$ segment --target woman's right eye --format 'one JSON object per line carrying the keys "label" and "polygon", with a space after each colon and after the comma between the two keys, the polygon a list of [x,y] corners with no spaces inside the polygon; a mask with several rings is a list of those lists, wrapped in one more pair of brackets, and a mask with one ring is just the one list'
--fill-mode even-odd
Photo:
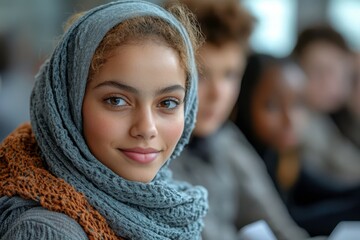
{"label": "woman's right eye", "polygon": [[105,98],[105,102],[115,107],[124,106],[128,105],[126,101],[123,98],[119,97],[110,97],[106,99]]}

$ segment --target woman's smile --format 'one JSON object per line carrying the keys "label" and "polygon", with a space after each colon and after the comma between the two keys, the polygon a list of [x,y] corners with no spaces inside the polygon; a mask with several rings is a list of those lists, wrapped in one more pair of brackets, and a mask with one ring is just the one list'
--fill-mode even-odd
{"label": "woman's smile", "polygon": [[138,163],[143,164],[147,164],[153,162],[159,155],[161,151],[162,150],[158,150],[151,148],[143,148],[137,147],[135,148],[119,149],[121,153],[127,157],[128,158]]}

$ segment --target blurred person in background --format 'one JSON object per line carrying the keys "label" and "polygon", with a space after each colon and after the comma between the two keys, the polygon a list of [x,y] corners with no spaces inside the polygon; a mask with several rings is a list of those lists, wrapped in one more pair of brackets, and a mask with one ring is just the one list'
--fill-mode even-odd
{"label": "blurred person in background", "polygon": [[294,55],[307,75],[308,80],[306,84],[305,99],[308,106],[316,111],[328,114],[334,113],[343,107],[347,99],[350,90],[351,74],[351,53],[343,37],[330,26],[315,26],[306,29],[300,33],[294,51]]}
{"label": "blurred person in background", "polygon": [[303,167],[303,147],[300,133],[306,125],[307,119],[307,112],[303,102],[306,84],[306,78],[300,67],[292,60],[275,58],[267,55],[254,54],[249,58],[242,82],[240,95],[237,104],[235,121],[237,125],[263,160],[272,179],[288,208],[293,219],[313,236],[329,235],[337,224],[344,220],[360,220],[360,206],[359,202],[360,192],[360,186],[350,188],[342,186],[335,182],[330,181],[324,176],[318,174],[314,175]]}
{"label": "blurred person in background", "polygon": [[179,179],[202,185],[208,189],[209,197],[209,211],[205,219],[205,227],[202,235],[203,239],[237,239],[238,230],[242,227],[263,218],[274,232],[278,239],[305,239],[307,234],[295,224],[288,214],[260,158],[238,129],[228,119],[238,96],[240,88],[240,82],[248,50],[247,42],[253,25],[253,19],[239,4],[238,0],[214,1],[189,1],[183,0],[183,2],[196,16],[206,40],[205,44],[199,49],[200,66],[199,91],[199,107],[196,126],[192,137],[188,146],[176,161],[170,164],[175,179]]}
{"label": "blurred person in background", "polygon": [[252,54],[249,58],[245,73],[243,77],[240,96],[236,105],[234,121],[249,141],[260,156],[265,159],[265,163],[270,174],[279,191],[284,193],[294,185],[298,177],[301,164],[298,157],[298,150],[299,140],[298,133],[306,120],[304,109],[302,102],[305,83],[305,76],[298,66],[289,60],[283,60],[264,54]]}
{"label": "blurred person in background", "polygon": [[360,148],[360,53],[354,53],[353,80],[350,93],[349,98],[344,108],[332,115],[333,120],[343,135],[348,138],[351,142],[353,144],[358,148]]}
{"label": "blurred person in background", "polygon": [[356,116],[359,120],[360,118],[360,52],[357,52],[355,56],[355,65],[354,69],[355,73],[355,90],[354,88],[350,99],[350,101],[349,106],[351,110]]}
{"label": "blurred person in background", "polygon": [[351,88],[352,70],[351,53],[344,39],[339,33],[329,26],[312,26],[300,33],[293,54],[305,72],[307,76],[305,91],[305,102],[309,110],[308,113],[309,118],[302,134],[306,151],[306,155],[304,164],[310,171],[319,172],[326,175],[330,178],[348,185],[357,185],[360,181],[360,148],[353,143],[348,137],[341,132],[334,117],[340,115],[345,107],[349,97]]}

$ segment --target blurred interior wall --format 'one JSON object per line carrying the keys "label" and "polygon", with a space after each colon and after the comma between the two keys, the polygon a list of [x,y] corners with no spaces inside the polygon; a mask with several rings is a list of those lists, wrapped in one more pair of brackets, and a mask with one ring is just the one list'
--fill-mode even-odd
{"label": "blurred interior wall", "polygon": [[297,5],[297,29],[298,32],[310,25],[314,23],[325,23],[328,21],[327,16],[328,7],[329,1],[327,0],[297,0],[298,4]]}

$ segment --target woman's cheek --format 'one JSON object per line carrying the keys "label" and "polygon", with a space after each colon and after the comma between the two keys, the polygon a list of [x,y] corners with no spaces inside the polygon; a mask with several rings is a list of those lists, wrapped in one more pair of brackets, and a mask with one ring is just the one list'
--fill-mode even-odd
{"label": "woman's cheek", "polygon": [[180,139],[184,129],[184,117],[179,117],[181,118],[174,118],[174,120],[166,123],[167,124],[163,124],[162,131],[161,131],[163,136],[164,137],[162,137],[166,144],[170,145],[171,143],[171,146],[168,146],[169,148],[173,150]]}
{"label": "woman's cheek", "polygon": [[116,113],[112,112],[108,112],[102,110],[98,111],[93,111],[86,113],[86,119],[84,119],[85,125],[85,130],[88,134],[87,138],[91,137],[93,141],[97,141],[98,142],[102,141],[107,142],[114,140],[116,140],[112,138],[119,138],[122,134],[119,133],[119,128],[124,129],[126,125],[124,119],[116,116]]}

